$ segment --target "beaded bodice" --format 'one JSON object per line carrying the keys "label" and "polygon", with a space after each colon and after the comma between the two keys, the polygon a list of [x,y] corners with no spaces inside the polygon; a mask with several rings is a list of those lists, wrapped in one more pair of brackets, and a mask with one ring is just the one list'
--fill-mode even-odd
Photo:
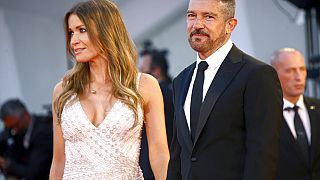
{"label": "beaded bodice", "polygon": [[110,179],[144,179],[139,164],[139,158],[141,137],[141,133],[143,122],[143,115],[142,110],[139,105],[137,126],[133,127],[134,121],[134,113],[128,106],[121,101],[117,100],[108,114],[99,126],[94,126],[88,118],[83,109],[79,100],[75,95],[66,104],[63,110],[61,120],[61,124],[64,140],[65,138],[65,166],[63,179],[79,179],[83,180],[88,179],[105,179],[103,180]]}

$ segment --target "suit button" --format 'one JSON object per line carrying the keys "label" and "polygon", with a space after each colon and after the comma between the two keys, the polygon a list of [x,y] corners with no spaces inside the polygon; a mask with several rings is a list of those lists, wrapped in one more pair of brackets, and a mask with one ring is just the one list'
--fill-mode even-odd
{"label": "suit button", "polygon": [[198,161],[197,160],[196,157],[191,157],[191,161],[194,162]]}

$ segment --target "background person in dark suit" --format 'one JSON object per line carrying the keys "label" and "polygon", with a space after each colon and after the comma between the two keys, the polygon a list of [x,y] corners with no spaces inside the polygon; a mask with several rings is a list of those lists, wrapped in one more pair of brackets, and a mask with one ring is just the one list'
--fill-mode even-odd
{"label": "background person in dark suit", "polygon": [[197,61],[185,69],[175,78],[173,83],[175,114],[171,155],[167,176],[169,180],[181,179],[186,180],[205,180],[209,179],[222,180],[271,180],[275,178],[282,116],[282,96],[280,84],[275,70],[270,66],[260,62],[239,50],[229,38],[238,21],[234,18],[235,8],[235,0],[190,0],[187,15],[187,25],[188,39],[191,46],[197,53]]}
{"label": "background person in dark suit", "polygon": [[48,179],[52,156],[52,119],[48,116],[31,116],[22,102],[17,99],[12,99],[5,102],[1,107],[0,112],[1,118],[5,125],[5,129],[1,134],[0,149],[1,153],[0,160],[0,167],[7,176],[31,180],[43,180]]}
{"label": "background person in dark suit", "polygon": [[277,177],[277,180],[320,180],[320,100],[310,98],[303,96],[305,87],[307,72],[303,55],[298,50],[291,48],[283,48],[274,52],[271,61],[278,74],[281,83],[284,99],[283,114],[284,118],[280,144],[280,148]]}

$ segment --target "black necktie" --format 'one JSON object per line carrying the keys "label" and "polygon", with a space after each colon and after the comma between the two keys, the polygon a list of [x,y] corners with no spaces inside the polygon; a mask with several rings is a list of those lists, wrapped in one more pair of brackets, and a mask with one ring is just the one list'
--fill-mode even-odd
{"label": "black necktie", "polygon": [[295,105],[293,108],[286,108],[289,110],[293,110],[295,114],[294,115],[294,124],[297,138],[296,139],[308,163],[309,163],[310,155],[309,149],[309,145],[306,132],[303,124],[299,114],[298,111],[299,107]]}
{"label": "black necktie", "polygon": [[208,63],[205,61],[201,61],[198,66],[196,77],[194,82],[193,87],[191,99],[190,113],[190,117],[191,135],[192,141],[194,141],[196,131],[199,118],[200,111],[202,103],[203,95],[203,90],[204,76],[204,72],[208,67]]}

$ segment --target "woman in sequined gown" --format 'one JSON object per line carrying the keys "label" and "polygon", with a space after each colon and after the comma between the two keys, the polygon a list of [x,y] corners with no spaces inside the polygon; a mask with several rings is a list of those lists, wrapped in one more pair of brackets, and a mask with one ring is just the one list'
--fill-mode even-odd
{"label": "woman in sequined gown", "polygon": [[117,7],[111,0],[91,0],[86,2],[82,2],[74,6],[65,16],[66,48],[69,57],[75,59],[74,66],[55,87],[53,93],[54,154],[50,174],[50,179],[115,179],[119,180],[130,179],[143,179],[143,175],[139,166],[139,157],[142,126],[145,122],[148,140],[150,161],[156,179],[165,179],[169,157],[168,147],[166,139],[162,95],[158,83],[152,76],[138,73],[136,66],[137,54],[135,47],[127,32]]}

